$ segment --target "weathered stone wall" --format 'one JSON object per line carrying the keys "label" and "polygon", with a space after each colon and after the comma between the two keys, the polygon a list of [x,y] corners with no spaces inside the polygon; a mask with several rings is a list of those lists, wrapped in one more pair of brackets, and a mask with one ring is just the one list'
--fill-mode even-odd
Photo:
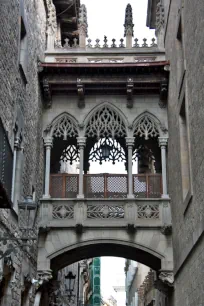
{"label": "weathered stone wall", "polygon": [[[204,170],[204,157],[203,153],[204,149],[203,133],[204,127],[204,109],[203,105],[204,91],[203,86],[204,72],[203,67],[204,63],[203,52],[204,45],[203,30],[204,2],[200,0],[195,3],[190,0],[182,1],[172,0],[171,2],[165,42],[167,57],[170,62],[171,72],[170,72],[169,95],[168,107],[169,129],[168,166],[170,194],[172,200],[173,230],[174,259],[176,276],[175,287],[175,305],[203,305],[203,296],[204,286],[202,272],[204,268],[203,253],[204,243],[202,239],[199,240],[204,231],[204,194],[203,190]],[[183,200],[182,190],[179,127],[179,93],[185,92],[185,96],[189,137],[189,143],[190,163],[192,190],[191,189],[192,201]],[[177,33],[179,18],[179,9],[181,9],[181,18],[183,25],[184,66],[186,63],[186,70],[184,78],[183,86],[179,75],[183,74],[178,71],[179,62],[178,55],[179,43],[177,39]],[[183,2],[183,9],[180,8],[179,2]],[[179,268],[184,264],[182,269]]]}
{"label": "weathered stone wall", "polygon": [[[28,50],[27,55],[28,61],[26,77],[27,79],[27,85],[23,77],[19,65],[20,35],[20,0],[2,0],[0,6],[0,94],[0,115],[5,129],[8,133],[10,143],[13,151],[14,137],[13,129],[17,118],[17,109],[19,108],[22,114],[24,126],[23,151],[22,178],[20,185],[22,185],[22,192],[21,197],[32,193],[32,186],[36,193],[36,201],[42,196],[43,178],[43,154],[41,118],[43,109],[38,78],[38,59],[43,59],[45,46],[46,12],[43,0],[24,0],[24,13],[27,20],[26,25],[28,44]],[[8,278],[8,284],[4,286],[2,282],[0,283],[3,295],[1,298],[1,305],[20,305],[21,298],[21,294],[25,289],[25,280],[28,287],[24,299],[24,306],[30,300],[32,306],[33,296],[31,282],[32,277],[36,277],[36,256],[35,252],[25,252],[18,246],[16,255],[13,252],[7,261],[1,260],[1,281]],[[14,211],[12,212],[5,210],[1,212],[0,228],[1,234],[6,233],[14,237],[14,232],[18,233],[17,217]]]}

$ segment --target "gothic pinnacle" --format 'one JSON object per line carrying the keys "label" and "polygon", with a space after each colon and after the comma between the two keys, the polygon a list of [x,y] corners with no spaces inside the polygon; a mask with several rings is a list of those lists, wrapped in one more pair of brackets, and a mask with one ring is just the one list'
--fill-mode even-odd
{"label": "gothic pinnacle", "polygon": [[133,26],[134,28],[133,19],[132,8],[130,4],[128,4],[126,8],[125,17],[125,23],[124,25],[125,29],[124,36],[127,37],[125,36],[129,35],[133,36],[134,35]]}

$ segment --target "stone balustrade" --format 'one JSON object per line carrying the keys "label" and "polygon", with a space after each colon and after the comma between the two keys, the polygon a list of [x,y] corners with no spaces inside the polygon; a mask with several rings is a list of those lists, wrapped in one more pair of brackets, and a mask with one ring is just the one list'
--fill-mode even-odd
{"label": "stone balustrade", "polygon": [[163,227],[166,225],[171,225],[171,219],[170,204],[168,199],[92,199],[88,200],[76,199],[41,199],[40,216],[40,220],[39,227],[75,227],[78,223],[86,227],[101,227],[105,226],[116,227],[126,227],[129,223],[135,227]]}

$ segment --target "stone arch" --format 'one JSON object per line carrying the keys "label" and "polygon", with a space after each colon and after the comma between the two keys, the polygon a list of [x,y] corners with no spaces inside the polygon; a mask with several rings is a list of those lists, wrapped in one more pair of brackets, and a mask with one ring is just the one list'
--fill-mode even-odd
{"label": "stone arch", "polygon": [[127,119],[123,113],[115,106],[114,106],[108,102],[104,102],[98,106],[94,107],[89,113],[84,120],[84,135],[88,137],[95,137],[99,138],[110,137],[114,138],[115,137],[127,137],[128,135],[128,128],[129,124]]}
{"label": "stone arch", "polygon": [[151,113],[147,111],[145,111],[136,118],[133,123],[133,136],[135,137],[139,136],[140,137],[144,137],[146,140],[152,137],[158,137],[167,136],[168,129],[167,131],[167,129],[156,116]]}
{"label": "stone arch", "polygon": [[85,228],[81,234],[77,234],[74,227],[67,228],[62,231],[60,228],[53,230],[44,235],[39,239],[38,260],[38,270],[46,270],[51,269],[55,271],[82,259],[100,256],[115,256],[128,258],[142,263],[157,271],[162,270],[173,270],[173,256],[171,242],[168,237],[164,236],[160,229],[153,229],[149,230],[141,228],[134,233],[129,233],[126,227],[122,228],[107,228],[103,226],[94,230],[93,228]]}
{"label": "stone arch", "polygon": [[83,259],[95,257],[108,256],[121,257],[137,261],[144,264],[148,266],[156,271],[160,270],[162,266],[162,259],[164,259],[164,254],[159,253],[147,247],[140,244],[135,244],[131,242],[124,241],[117,239],[101,239],[97,240],[90,240],[78,243],[74,245],[69,246],[54,253],[52,253],[49,257],[52,271],[59,270],[75,262],[79,261]]}
{"label": "stone arch", "polygon": [[55,138],[63,137],[64,141],[65,139],[66,141],[67,137],[79,137],[78,122],[73,116],[66,112],[64,112],[56,117],[47,127],[44,132],[44,136],[57,137]]}

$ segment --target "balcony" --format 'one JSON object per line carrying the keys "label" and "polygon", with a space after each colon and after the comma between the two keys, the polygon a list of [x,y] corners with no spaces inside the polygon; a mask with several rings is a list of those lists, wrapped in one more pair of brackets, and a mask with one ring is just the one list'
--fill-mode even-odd
{"label": "balcony", "polygon": [[[103,174],[87,174],[83,176],[84,192],[84,197],[94,199],[123,199],[127,198],[128,190],[128,174],[109,174],[105,173]],[[161,198],[162,192],[162,178],[161,174],[137,174],[133,176],[133,193],[135,198]],[[50,192],[51,198],[64,198],[71,199],[77,198],[79,187],[79,176],[76,174],[52,174],[50,178]]]}
{"label": "balcony", "polygon": [[128,199],[128,175],[124,174],[88,174],[83,176],[84,192],[84,199],[77,199],[79,184],[79,176],[76,174],[52,174],[50,178],[50,190],[51,198],[42,199],[41,212],[41,217],[40,226],[63,227],[74,227],[78,224],[83,224],[84,227],[89,226],[99,227],[107,225],[113,227],[126,227],[128,223],[136,226],[149,227],[161,227],[165,224],[171,224],[169,199],[162,199],[162,176],[159,174],[141,174],[133,175],[133,182],[134,198]]}

